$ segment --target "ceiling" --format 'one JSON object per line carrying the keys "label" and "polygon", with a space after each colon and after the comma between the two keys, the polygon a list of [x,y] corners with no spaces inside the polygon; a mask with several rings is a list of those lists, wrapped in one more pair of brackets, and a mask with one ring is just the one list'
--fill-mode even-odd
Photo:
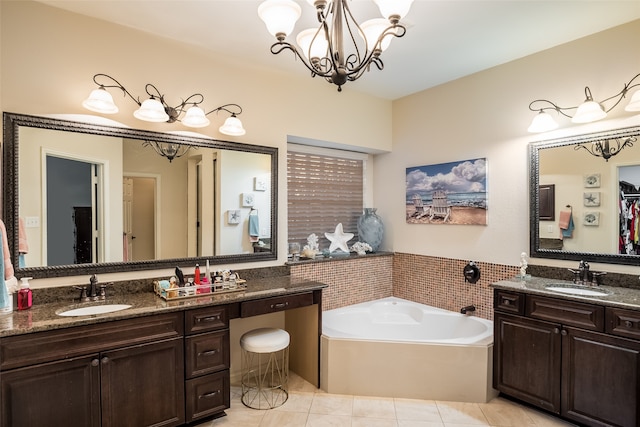
{"label": "ceiling", "polygon": [[[404,22],[409,29],[402,39],[394,40],[382,56],[385,66],[383,72],[374,69],[355,82],[349,82],[343,87],[344,91],[355,90],[392,100],[574,40],[640,18],[640,0],[567,0],[415,0]],[[285,73],[310,75],[308,70],[287,51],[275,56],[268,50],[274,39],[256,13],[261,0],[76,0],[70,1],[40,0],[46,4],[205,48],[213,55],[222,55]],[[372,0],[350,0],[351,9],[358,23],[380,15]],[[314,9],[304,0],[298,0],[304,12],[294,31],[294,35],[303,29],[317,26]],[[337,88],[318,78],[309,83],[326,85],[329,91]],[[294,42],[295,37],[290,36],[289,41]]]}

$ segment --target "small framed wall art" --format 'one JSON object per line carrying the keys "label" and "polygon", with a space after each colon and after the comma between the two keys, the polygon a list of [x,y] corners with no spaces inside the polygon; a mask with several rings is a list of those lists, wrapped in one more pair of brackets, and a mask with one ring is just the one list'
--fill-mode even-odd
{"label": "small framed wall art", "polygon": [[266,191],[267,189],[267,181],[265,177],[258,177],[258,176],[254,178],[254,190],[257,191]]}
{"label": "small framed wall art", "polygon": [[252,207],[254,206],[255,196],[253,193],[249,192],[245,193],[242,193],[241,197],[242,201],[242,206],[245,207]]}
{"label": "small framed wall art", "polygon": [[585,212],[584,215],[584,225],[587,226],[598,226],[599,224],[600,213],[598,212]]}
{"label": "small framed wall art", "polygon": [[230,224],[239,224],[240,222],[241,213],[240,210],[228,210],[227,213],[227,223]]}
{"label": "small framed wall art", "polygon": [[600,192],[584,192],[583,195],[584,206],[587,207],[596,207],[600,206]]}
{"label": "small framed wall art", "polygon": [[601,184],[601,178],[600,174],[594,173],[592,174],[588,174],[584,175],[584,187],[587,188],[599,188]]}

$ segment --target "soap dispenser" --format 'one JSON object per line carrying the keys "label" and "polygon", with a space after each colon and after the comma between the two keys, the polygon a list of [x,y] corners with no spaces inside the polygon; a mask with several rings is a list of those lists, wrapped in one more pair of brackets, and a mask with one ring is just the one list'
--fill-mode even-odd
{"label": "soap dispenser", "polygon": [[18,294],[18,310],[24,310],[28,309],[32,307],[32,290],[30,289],[29,280],[32,277],[26,277],[21,279],[21,283],[20,288]]}

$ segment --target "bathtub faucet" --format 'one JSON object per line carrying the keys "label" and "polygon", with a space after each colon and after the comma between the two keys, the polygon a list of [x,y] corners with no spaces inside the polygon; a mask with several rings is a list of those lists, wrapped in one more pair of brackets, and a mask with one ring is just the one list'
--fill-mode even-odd
{"label": "bathtub faucet", "polygon": [[467,314],[469,312],[473,312],[477,309],[476,308],[474,305],[471,305],[461,308],[460,312],[463,314]]}

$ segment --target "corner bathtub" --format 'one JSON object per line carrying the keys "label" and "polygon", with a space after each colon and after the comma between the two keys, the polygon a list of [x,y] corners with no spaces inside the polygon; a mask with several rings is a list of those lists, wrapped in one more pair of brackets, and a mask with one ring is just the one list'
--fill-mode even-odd
{"label": "corner bathtub", "polygon": [[369,396],[391,397],[483,403],[498,395],[492,388],[493,321],[436,308],[393,297],[382,299],[323,312],[321,346],[321,387],[329,393]]}

